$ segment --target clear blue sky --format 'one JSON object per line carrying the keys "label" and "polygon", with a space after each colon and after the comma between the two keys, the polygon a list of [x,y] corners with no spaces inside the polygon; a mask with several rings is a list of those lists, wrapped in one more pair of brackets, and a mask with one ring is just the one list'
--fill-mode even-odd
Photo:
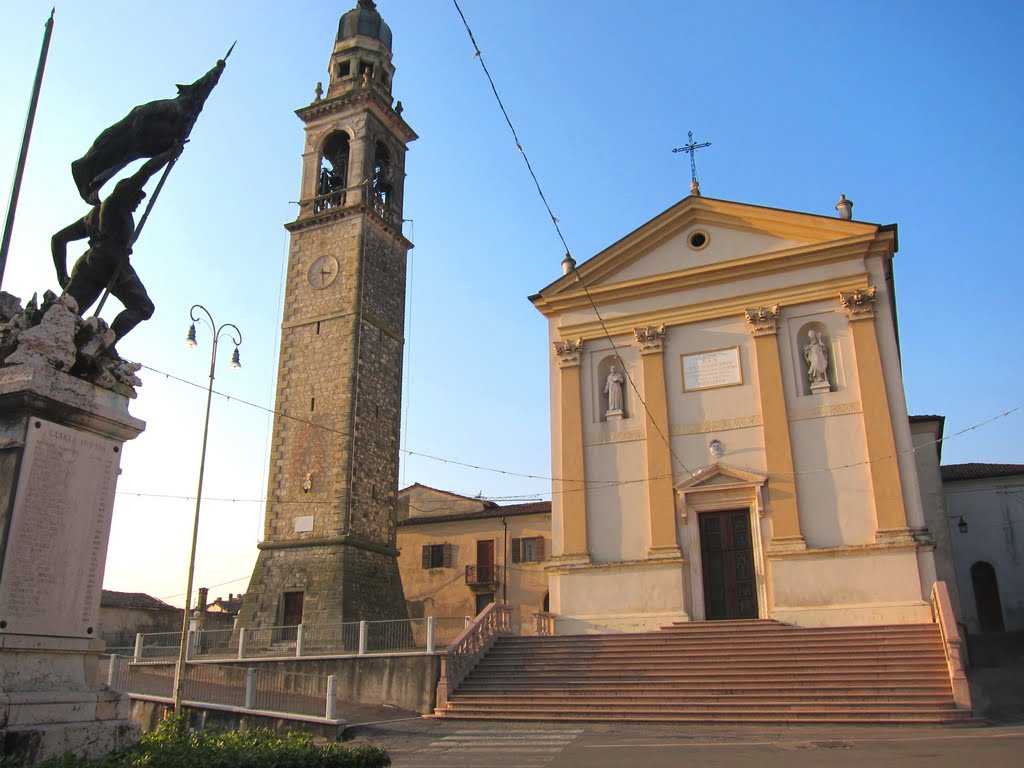
{"label": "clear blue sky", "polygon": [[[1024,10],[1020,3],[862,2],[858,4],[588,0],[460,1],[575,258],[584,260],[681,199],[688,191],[688,159],[671,153],[689,131],[713,145],[697,157],[702,191],[712,197],[830,215],[840,192],[854,200],[856,219],[900,225],[896,271],[905,381],[910,411],[945,415],[947,436],[1024,403],[1019,310],[1021,264],[1017,183],[1023,175],[1020,35]],[[270,406],[273,400],[286,233],[281,224],[295,217],[303,130],[293,110],[308,103],[326,68],[339,17],[355,2],[71,0],[60,4],[4,288],[23,298],[56,286],[48,250],[49,235],[85,213],[68,170],[99,132],[139,103],[174,96],[174,84],[198,78],[237,38],[238,44],[137,247],[133,262],[157,304],[157,315],[119,345],[122,355],[146,363],[140,397],[130,408],[149,428],[124,452],[105,585],[182,602],[196,484],[210,335],[200,329],[201,350],[187,351],[182,344],[192,303],[205,304],[219,323],[234,322],[243,330],[242,372],[227,368],[230,347],[222,350],[214,402],[196,580],[214,595],[245,591],[262,528]],[[405,213],[413,242],[404,448],[516,474],[482,471],[414,456],[405,458],[402,479],[475,495],[550,494],[550,475],[546,324],[525,298],[557,277],[563,251],[490,91],[451,0],[380,0],[378,8],[394,31],[395,93],[420,139],[409,147]],[[4,7],[0,29],[0,190],[10,187],[49,1],[26,0]],[[943,462],[1024,463],[1020,411],[947,442]]]}

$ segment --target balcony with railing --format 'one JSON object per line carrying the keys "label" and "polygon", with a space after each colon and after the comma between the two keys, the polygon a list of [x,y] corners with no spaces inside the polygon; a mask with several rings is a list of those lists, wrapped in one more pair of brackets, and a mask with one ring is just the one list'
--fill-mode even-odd
{"label": "balcony with railing", "polygon": [[494,565],[479,564],[475,565],[466,565],[465,582],[467,586],[474,587],[481,587],[494,588],[500,583],[502,567]]}

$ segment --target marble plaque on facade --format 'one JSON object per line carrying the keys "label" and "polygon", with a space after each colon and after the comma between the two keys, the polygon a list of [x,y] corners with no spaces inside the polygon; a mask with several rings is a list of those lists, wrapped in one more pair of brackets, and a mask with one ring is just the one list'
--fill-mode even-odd
{"label": "marble plaque on facade", "polygon": [[94,637],[98,635],[99,606],[120,456],[120,444],[89,433],[32,417],[26,439],[0,583],[0,634],[28,634],[74,637]]}
{"label": "marble plaque on facade", "polygon": [[739,347],[731,347],[722,349],[706,351],[682,356],[683,384],[684,391],[690,391],[743,384]]}

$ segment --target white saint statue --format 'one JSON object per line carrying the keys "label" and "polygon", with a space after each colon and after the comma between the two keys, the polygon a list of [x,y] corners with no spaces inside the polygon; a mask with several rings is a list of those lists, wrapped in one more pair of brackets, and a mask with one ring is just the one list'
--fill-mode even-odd
{"label": "white saint statue", "polygon": [[624,375],[618,370],[617,366],[612,365],[605,384],[604,390],[607,395],[607,400],[608,406],[606,415],[611,414],[621,415],[623,407],[623,386],[625,379]]}
{"label": "white saint statue", "polygon": [[814,330],[808,330],[809,343],[804,346],[804,355],[808,366],[807,373],[812,389],[817,385],[828,385],[827,373],[828,365],[828,357],[827,348],[821,334]]}

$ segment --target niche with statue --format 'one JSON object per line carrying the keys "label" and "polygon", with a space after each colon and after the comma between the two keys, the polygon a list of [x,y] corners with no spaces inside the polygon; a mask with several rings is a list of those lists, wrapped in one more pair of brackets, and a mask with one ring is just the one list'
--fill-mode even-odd
{"label": "niche with statue", "polygon": [[839,390],[837,371],[838,363],[832,336],[826,324],[819,321],[810,321],[801,326],[796,336],[796,353],[798,366],[801,371],[801,394],[806,395],[824,394]]}
{"label": "niche with statue", "polygon": [[628,397],[628,383],[623,362],[617,355],[608,355],[598,363],[596,380],[598,391],[598,421],[615,421],[629,418]]}

